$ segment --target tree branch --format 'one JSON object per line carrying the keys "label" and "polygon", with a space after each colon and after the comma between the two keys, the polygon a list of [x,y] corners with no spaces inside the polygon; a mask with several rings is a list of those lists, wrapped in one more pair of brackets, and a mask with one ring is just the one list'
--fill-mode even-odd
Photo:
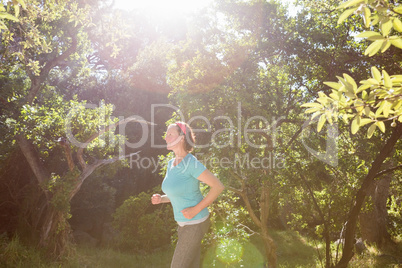
{"label": "tree branch", "polygon": [[345,226],[345,241],[342,254],[342,257],[338,264],[334,267],[341,268],[346,268],[350,260],[354,254],[353,250],[354,248],[354,239],[356,228],[357,223],[357,219],[363,205],[368,189],[372,186],[377,175],[384,161],[391,153],[400,137],[402,136],[402,124],[398,124],[392,131],[391,135],[375,159],[368,173],[364,179],[362,184],[355,197],[355,200],[351,208],[349,213],[348,220]]}
{"label": "tree branch", "polygon": [[115,128],[119,125],[128,123],[129,122],[135,122],[143,124],[149,124],[153,125],[155,124],[144,120],[141,120],[134,116],[131,116],[125,119],[109,125],[98,132],[90,136],[85,143],[84,142],[85,147],[80,147],[77,152],[77,157],[80,164],[84,171],[87,165],[84,159],[83,158],[83,152],[86,147],[94,140],[101,135],[110,130]]}
{"label": "tree branch", "polygon": [[386,174],[391,173],[394,171],[402,168],[402,165],[398,165],[400,166],[397,166],[393,168],[381,171],[382,172],[376,173],[378,174],[374,177],[377,178],[381,176]]}
{"label": "tree branch", "polygon": [[39,155],[34,146],[34,145],[21,134],[19,134],[15,136],[17,142],[28,163],[39,183],[40,184],[44,183],[45,182],[49,179],[50,175],[50,173],[48,172],[40,159]]}
{"label": "tree branch", "polygon": [[45,65],[41,71],[39,76],[30,75],[31,83],[31,87],[30,87],[26,102],[30,104],[31,104],[36,96],[40,89],[40,87],[43,82],[48,76],[48,75],[52,68],[54,68],[58,64],[63,61],[75,51],[77,47],[77,39],[76,35],[72,34],[70,34],[72,41],[71,46],[65,51],[61,55],[57,56],[51,60],[47,61]]}
{"label": "tree branch", "polygon": [[234,192],[240,195],[240,196],[243,200],[248,211],[250,216],[256,225],[261,228],[262,224],[261,221],[254,212],[249,199],[247,195],[247,193],[245,179],[244,179],[233,171],[229,171],[240,181],[241,181],[241,189],[239,190],[235,189],[236,191]]}

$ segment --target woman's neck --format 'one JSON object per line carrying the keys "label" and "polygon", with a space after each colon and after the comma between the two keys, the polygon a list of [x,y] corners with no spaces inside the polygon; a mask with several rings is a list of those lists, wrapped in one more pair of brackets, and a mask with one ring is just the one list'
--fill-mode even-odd
{"label": "woman's neck", "polygon": [[179,151],[174,151],[175,157],[175,163],[176,165],[180,163],[183,158],[184,160],[184,158],[188,153],[187,151],[183,150],[177,150]]}

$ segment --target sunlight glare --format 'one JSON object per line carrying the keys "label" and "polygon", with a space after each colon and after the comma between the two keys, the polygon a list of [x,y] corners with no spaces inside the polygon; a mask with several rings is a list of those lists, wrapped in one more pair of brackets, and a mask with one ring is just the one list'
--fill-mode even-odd
{"label": "sunlight glare", "polygon": [[115,0],[115,7],[121,9],[129,11],[134,9],[143,11],[147,13],[154,13],[163,15],[168,16],[172,16],[181,14],[185,14],[195,12],[209,5],[212,0],[205,0],[201,1],[197,0],[150,0],[146,1],[142,0]]}

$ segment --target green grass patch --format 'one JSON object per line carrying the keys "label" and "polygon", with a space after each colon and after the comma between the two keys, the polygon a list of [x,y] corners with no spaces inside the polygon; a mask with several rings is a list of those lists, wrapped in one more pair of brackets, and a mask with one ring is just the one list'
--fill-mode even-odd
{"label": "green grass patch", "polygon": [[[70,255],[58,262],[49,262],[40,250],[23,245],[17,237],[7,242],[3,240],[1,244],[0,259],[0,267],[10,267],[67,268],[86,267],[107,268],[111,267],[128,268],[136,267],[157,268],[169,268],[174,249],[174,247],[170,246],[147,253],[124,251],[108,248],[97,248],[76,246]],[[220,268],[264,268],[265,259],[263,242],[261,238],[255,235],[248,242],[225,238],[204,249],[202,263],[203,268],[215,267]],[[318,242],[309,240],[292,231],[272,231],[271,235],[277,246],[277,262],[279,268],[306,268],[323,267],[324,260],[319,261],[318,252],[324,257],[324,246]],[[392,268],[401,267],[402,261],[402,241],[382,252],[375,247],[370,247],[361,255],[356,255],[349,264],[350,268],[364,267],[373,268]]]}

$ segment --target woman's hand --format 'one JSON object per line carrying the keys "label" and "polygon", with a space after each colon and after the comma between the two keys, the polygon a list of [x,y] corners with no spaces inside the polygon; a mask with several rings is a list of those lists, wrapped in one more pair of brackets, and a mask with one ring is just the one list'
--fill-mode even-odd
{"label": "woman's hand", "polygon": [[199,212],[196,208],[197,207],[190,207],[186,208],[181,211],[183,215],[186,219],[191,219],[196,216]]}
{"label": "woman's hand", "polygon": [[166,203],[170,202],[170,200],[166,195],[162,195],[162,196],[159,194],[154,194],[151,198],[151,200],[152,204],[157,205],[155,204]]}
{"label": "woman's hand", "polygon": [[162,200],[162,198],[160,194],[153,194],[151,198],[151,200],[152,204],[157,205],[155,204],[160,204]]}

